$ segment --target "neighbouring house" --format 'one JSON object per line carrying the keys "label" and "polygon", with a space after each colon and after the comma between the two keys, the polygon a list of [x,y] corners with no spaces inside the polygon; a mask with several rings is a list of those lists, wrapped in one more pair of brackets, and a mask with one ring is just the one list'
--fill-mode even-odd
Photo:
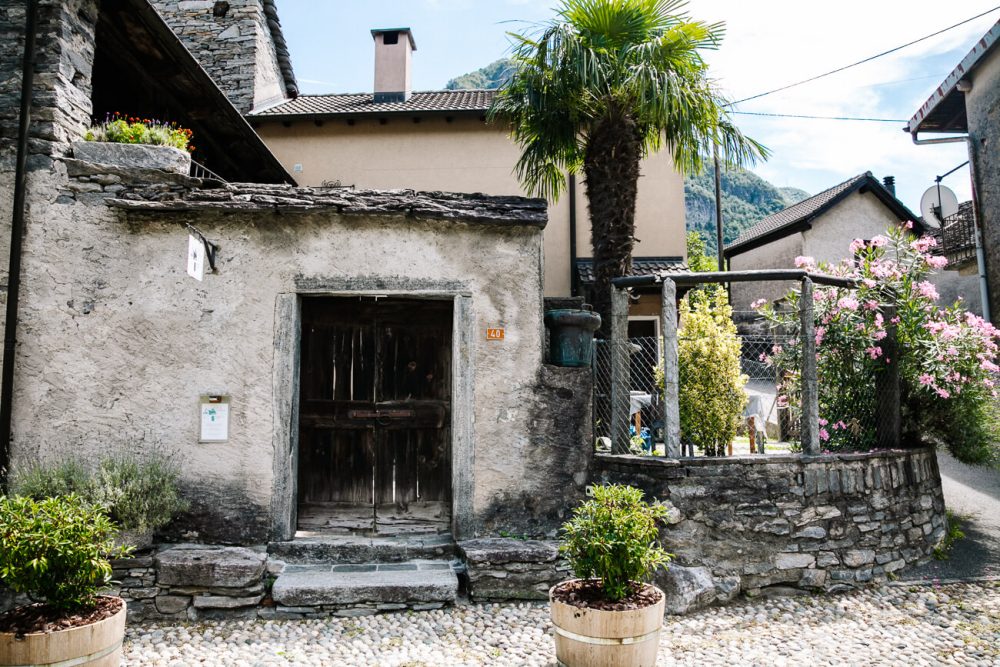
{"label": "neighbouring house", "polygon": [[[966,143],[969,155],[972,186],[972,202],[944,223],[943,238],[945,254],[957,261],[959,267],[969,273],[979,273],[975,266],[976,230],[980,230],[985,258],[985,280],[987,285],[990,317],[994,324],[1000,323],[1000,45],[1000,20],[976,44],[917,111],[905,129],[917,144]],[[944,137],[920,138],[921,133],[956,135]]]}
{"label": "neighbouring house", "polygon": [[[851,257],[850,244],[853,239],[870,239],[901,223],[914,220],[918,234],[929,232],[921,220],[896,198],[894,179],[888,176],[882,183],[868,171],[766,217],[745,231],[725,248],[724,254],[731,270],[795,268],[795,258],[801,256],[812,257],[818,262],[836,264]],[[759,299],[773,302],[781,298],[795,283],[774,282],[770,283],[736,283],[731,286],[731,298],[734,309],[744,319],[751,319],[751,303]],[[978,289],[975,278],[961,275],[956,271],[945,270],[932,277],[943,302],[949,304],[961,297],[966,307],[979,313]]]}
{"label": "neighbouring house", "polygon": [[[298,182],[308,185],[335,184],[341,187],[376,188],[409,188],[483,193],[495,195],[519,195],[525,193],[513,172],[520,153],[503,126],[486,123],[486,113],[496,92],[489,90],[411,91],[410,80],[416,43],[410,29],[372,30],[375,52],[374,93],[303,96],[248,113],[248,120]],[[643,161],[636,216],[635,274],[655,272],[666,266],[681,268],[686,254],[683,177],[675,170],[668,151],[661,151]],[[546,296],[587,295],[587,286],[592,283],[590,232],[584,185],[572,177],[569,191],[548,209],[549,221],[544,237],[544,281]],[[636,311],[660,312],[656,295],[648,295],[639,302]],[[211,59],[212,51],[195,51]]]}

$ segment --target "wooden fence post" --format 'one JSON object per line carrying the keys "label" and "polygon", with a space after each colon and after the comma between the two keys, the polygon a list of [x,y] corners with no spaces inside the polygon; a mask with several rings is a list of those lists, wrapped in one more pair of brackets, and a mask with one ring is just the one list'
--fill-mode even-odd
{"label": "wooden fence post", "polygon": [[663,350],[662,355],[664,384],[662,397],[663,411],[663,424],[665,455],[670,458],[681,457],[679,413],[679,368],[677,326],[676,286],[673,280],[665,277],[662,283],[661,318],[661,330],[663,341]]}
{"label": "wooden fence post", "polygon": [[628,339],[628,290],[611,287],[611,337],[608,342],[610,346],[610,379],[611,383],[610,432],[612,443],[612,453],[617,454],[630,454],[630,441],[629,426],[630,420],[631,352]]}
{"label": "wooden fence post", "polygon": [[814,314],[813,283],[809,277],[803,277],[801,282],[800,309],[802,366],[801,371],[801,420],[800,433],[803,453],[810,455],[820,454],[818,388]]}
{"label": "wooden fence post", "polygon": [[880,448],[893,449],[899,448],[901,427],[900,382],[898,359],[897,327],[893,320],[896,316],[895,305],[885,305],[881,310],[884,320],[884,326],[887,336],[879,343],[884,354],[881,358],[885,363],[884,369],[876,375],[876,429],[877,439]]}

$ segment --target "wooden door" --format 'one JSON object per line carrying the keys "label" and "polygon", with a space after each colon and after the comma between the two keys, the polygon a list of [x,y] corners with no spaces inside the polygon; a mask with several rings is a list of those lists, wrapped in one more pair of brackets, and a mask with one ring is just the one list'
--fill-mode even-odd
{"label": "wooden door", "polygon": [[451,302],[392,298],[316,298],[303,300],[299,459],[299,529],[312,531],[379,533],[444,532],[450,524]]}

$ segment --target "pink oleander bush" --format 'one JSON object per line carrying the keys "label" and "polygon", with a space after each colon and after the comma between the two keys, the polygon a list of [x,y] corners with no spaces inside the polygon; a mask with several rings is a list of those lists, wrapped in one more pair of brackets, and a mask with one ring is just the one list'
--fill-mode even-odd
{"label": "pink oleander bush", "polygon": [[[911,445],[944,443],[957,458],[968,463],[993,464],[1000,462],[1000,430],[997,417],[998,331],[992,324],[965,310],[959,302],[942,308],[936,289],[928,278],[946,265],[946,258],[930,254],[937,242],[931,237],[913,238],[908,226],[864,242],[857,239],[850,245],[855,257],[836,266],[816,265],[810,257],[796,258],[797,266],[856,279],[860,285],[854,290],[816,286],[814,294],[819,392],[821,445],[828,450],[865,451],[876,447],[877,399],[875,389],[876,377],[890,365],[897,364],[901,379],[904,442]],[[774,348],[764,359],[782,371],[779,401],[799,405],[801,345],[797,341]],[[762,315],[781,333],[798,332],[799,290],[792,290],[778,306],[755,304]],[[897,352],[894,359],[882,348],[890,327],[896,328]],[[884,315],[896,311],[889,322]]]}

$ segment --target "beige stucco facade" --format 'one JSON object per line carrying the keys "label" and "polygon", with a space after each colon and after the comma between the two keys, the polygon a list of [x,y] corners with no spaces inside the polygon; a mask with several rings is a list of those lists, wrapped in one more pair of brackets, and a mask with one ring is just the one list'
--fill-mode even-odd
{"label": "beige stucco facade", "polygon": [[[428,191],[479,192],[496,195],[525,195],[513,171],[520,151],[504,130],[487,124],[477,116],[457,116],[428,115],[420,118],[397,116],[355,119],[352,125],[345,120],[326,120],[319,123],[306,119],[289,123],[256,118],[252,119],[261,138],[300,184],[310,186],[332,181],[361,188],[409,188]],[[643,161],[636,218],[636,257],[685,257],[685,227],[683,178],[675,169],[668,153],[660,152]],[[569,296],[571,288],[569,194],[549,206],[549,222],[544,235],[545,275],[546,296]],[[577,257],[590,257],[590,231],[584,185],[577,188]]]}

